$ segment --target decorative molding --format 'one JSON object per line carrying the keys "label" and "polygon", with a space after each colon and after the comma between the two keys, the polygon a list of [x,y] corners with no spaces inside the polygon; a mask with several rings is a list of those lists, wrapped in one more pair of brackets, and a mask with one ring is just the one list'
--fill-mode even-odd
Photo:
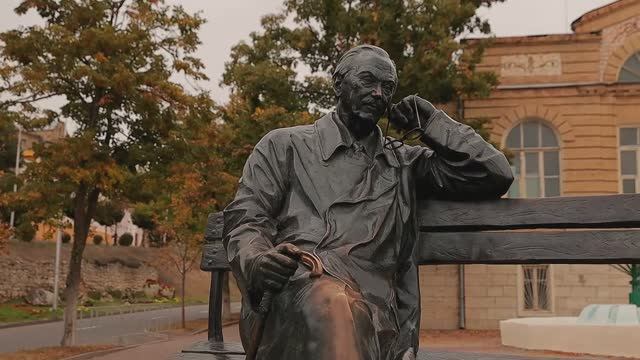
{"label": "decorative molding", "polygon": [[562,75],[562,62],[561,55],[557,53],[551,53],[547,54],[531,54],[515,55],[501,56],[501,76],[507,77],[512,76],[547,76]]}
{"label": "decorative molding", "polygon": [[492,130],[492,136],[499,143],[503,144],[508,133],[512,129],[518,124],[527,119],[538,119],[551,125],[559,136],[561,143],[575,141],[575,137],[572,126],[568,122],[563,120],[561,114],[553,108],[545,106],[542,104],[527,104],[514,107],[505,111],[500,118],[493,121],[495,125]]}
{"label": "decorative molding", "polygon": [[636,52],[640,50],[640,18],[635,18],[633,22],[634,25],[624,26],[622,28],[615,36],[616,41],[611,44],[611,50],[606,57],[605,65],[603,70],[602,79],[604,83],[613,83],[617,82],[618,76],[621,68],[627,59]]}

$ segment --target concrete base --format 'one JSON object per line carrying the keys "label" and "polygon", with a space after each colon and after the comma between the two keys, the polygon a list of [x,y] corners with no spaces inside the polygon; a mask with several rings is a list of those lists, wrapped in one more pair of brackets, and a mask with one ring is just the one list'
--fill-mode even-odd
{"label": "concrete base", "polygon": [[578,323],[578,317],[552,317],[550,318],[530,318],[512,319],[500,321],[501,338],[503,345],[533,350],[550,350],[574,353],[583,353],[587,354],[630,357],[640,357],[640,325],[584,324]]}

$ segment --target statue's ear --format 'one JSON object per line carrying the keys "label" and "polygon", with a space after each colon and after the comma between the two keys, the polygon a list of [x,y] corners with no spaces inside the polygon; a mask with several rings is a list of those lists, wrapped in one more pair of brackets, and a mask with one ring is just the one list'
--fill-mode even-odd
{"label": "statue's ear", "polygon": [[340,77],[336,76],[333,80],[333,87],[336,98],[338,98],[341,96],[342,88],[342,77]]}

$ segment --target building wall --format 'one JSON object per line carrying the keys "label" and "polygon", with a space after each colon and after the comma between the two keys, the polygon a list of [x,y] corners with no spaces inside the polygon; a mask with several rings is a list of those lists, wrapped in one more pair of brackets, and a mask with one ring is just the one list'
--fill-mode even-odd
{"label": "building wall", "polygon": [[608,265],[554,265],[554,275],[555,285],[553,289],[555,300],[555,314],[561,316],[576,316],[587,304],[621,304],[628,303],[628,295],[630,291],[629,277]]}
{"label": "building wall", "polygon": [[517,275],[517,267],[513,265],[499,265],[494,266],[484,265],[465,265],[465,278],[466,300],[465,304],[466,322],[466,329],[494,329],[498,328],[498,321],[504,319],[512,318],[517,316],[516,310],[517,308],[516,293],[517,283],[516,279]]}
{"label": "building wall", "polygon": [[549,36],[543,40],[534,38],[508,38],[496,39],[495,44],[486,50],[482,62],[477,68],[481,71],[492,71],[499,76],[501,85],[564,83],[595,82],[599,80],[600,45],[601,38],[600,34],[567,34]]}
{"label": "building wall", "polygon": [[454,265],[436,265],[432,266],[420,266],[421,297],[421,329],[455,329],[459,328],[459,279],[458,266]]}
{"label": "building wall", "polygon": [[[487,51],[479,68],[499,75],[500,85],[488,99],[465,100],[465,118],[488,118],[492,141],[504,145],[509,131],[523,121],[534,119],[544,122],[555,131],[560,147],[561,196],[616,194],[621,192],[619,161],[618,130],[621,126],[640,126],[640,84],[616,84],[619,69],[629,56],[640,50],[640,1],[624,0],[613,7],[596,12],[603,18],[590,18],[577,26],[578,33],[572,34],[497,39]],[[466,329],[497,329],[500,320],[528,316],[577,316],[586,305],[597,303],[628,303],[629,276],[608,265],[550,265],[551,311],[526,312],[522,310],[523,284],[521,267],[516,265],[466,265],[465,270],[465,299]],[[423,328],[453,328],[458,322],[458,293],[452,289],[458,286],[456,267],[427,267],[421,269]],[[444,281],[449,287],[441,288]]]}

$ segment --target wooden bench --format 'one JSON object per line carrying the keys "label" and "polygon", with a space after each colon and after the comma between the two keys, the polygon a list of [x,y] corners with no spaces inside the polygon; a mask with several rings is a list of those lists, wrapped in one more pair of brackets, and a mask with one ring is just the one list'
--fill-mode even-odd
{"label": "wooden bench", "polygon": [[[419,265],[454,264],[617,264],[640,263],[640,194],[634,195],[624,195],[530,199],[503,199],[480,202],[462,202],[429,200],[421,203],[418,210],[420,234],[416,252]],[[208,341],[195,344],[176,358],[185,360],[244,359],[244,351],[239,343],[223,343],[222,326],[222,281],[224,273],[230,270],[226,254],[221,241],[223,221],[221,213],[214,213],[209,217],[204,246],[201,269],[212,273],[210,295]],[[506,357],[444,352],[435,352],[421,349],[419,359],[525,359],[521,357]]]}

